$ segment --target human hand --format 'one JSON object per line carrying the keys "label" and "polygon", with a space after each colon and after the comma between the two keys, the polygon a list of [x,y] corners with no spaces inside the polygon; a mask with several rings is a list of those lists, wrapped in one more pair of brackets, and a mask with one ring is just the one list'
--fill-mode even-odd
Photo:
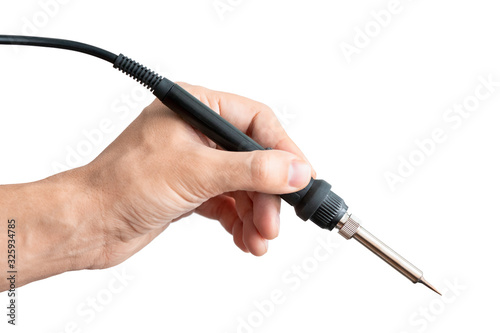
{"label": "human hand", "polygon": [[231,152],[220,150],[205,136],[191,127],[156,99],[97,159],[82,169],[85,181],[88,185],[99,209],[99,223],[107,236],[101,257],[90,268],[110,267],[123,261],[146,245],[173,222],[195,212],[208,218],[218,220],[227,231],[232,234],[236,245],[244,251],[257,255],[266,254],[268,241],[278,236],[279,229],[280,194],[294,192],[305,187],[314,173],[303,154],[288,136],[270,108],[262,104],[234,94],[224,93],[182,83],[180,85],[231,123],[263,146],[273,148],[273,151]]}

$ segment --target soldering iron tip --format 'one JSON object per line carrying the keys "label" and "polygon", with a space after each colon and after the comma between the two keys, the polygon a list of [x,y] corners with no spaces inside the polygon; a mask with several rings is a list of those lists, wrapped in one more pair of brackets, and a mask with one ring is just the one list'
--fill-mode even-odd
{"label": "soldering iron tip", "polygon": [[423,284],[441,296],[443,295],[434,287],[428,282],[425,280],[423,276],[422,276],[418,282],[419,282]]}

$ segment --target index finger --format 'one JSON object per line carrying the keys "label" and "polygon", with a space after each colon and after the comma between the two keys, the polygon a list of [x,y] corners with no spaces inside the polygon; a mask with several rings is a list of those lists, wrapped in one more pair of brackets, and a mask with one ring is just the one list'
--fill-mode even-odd
{"label": "index finger", "polygon": [[[249,136],[265,148],[271,148],[286,151],[297,155],[310,164],[304,154],[292,140],[281,125],[278,119],[270,107],[262,103],[234,94],[210,90],[202,87],[194,86],[182,83],[183,88],[187,90],[206,104],[213,110],[217,112],[230,123]],[[314,169],[313,173],[315,177]]]}

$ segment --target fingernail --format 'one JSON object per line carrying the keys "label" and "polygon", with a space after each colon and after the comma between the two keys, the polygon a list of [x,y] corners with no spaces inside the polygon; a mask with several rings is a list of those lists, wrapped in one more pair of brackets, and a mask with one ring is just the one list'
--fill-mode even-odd
{"label": "fingernail", "polygon": [[292,187],[299,187],[303,185],[310,179],[311,175],[311,169],[310,165],[302,161],[298,160],[294,160],[291,164],[289,170],[288,184]]}
{"label": "fingernail", "polygon": [[275,218],[275,222],[276,226],[278,229],[279,231],[280,225],[280,213],[277,213]]}

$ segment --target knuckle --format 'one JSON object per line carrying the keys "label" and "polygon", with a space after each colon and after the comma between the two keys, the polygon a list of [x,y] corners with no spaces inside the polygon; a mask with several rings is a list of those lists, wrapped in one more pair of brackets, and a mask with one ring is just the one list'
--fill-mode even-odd
{"label": "knuckle", "polygon": [[272,108],[269,106],[265,104],[261,104],[261,110],[266,113],[274,115],[275,114]]}
{"label": "knuckle", "polygon": [[263,152],[254,153],[251,163],[251,172],[252,182],[259,187],[264,185],[268,183],[271,179],[271,165],[272,163],[270,154],[267,154]]}

